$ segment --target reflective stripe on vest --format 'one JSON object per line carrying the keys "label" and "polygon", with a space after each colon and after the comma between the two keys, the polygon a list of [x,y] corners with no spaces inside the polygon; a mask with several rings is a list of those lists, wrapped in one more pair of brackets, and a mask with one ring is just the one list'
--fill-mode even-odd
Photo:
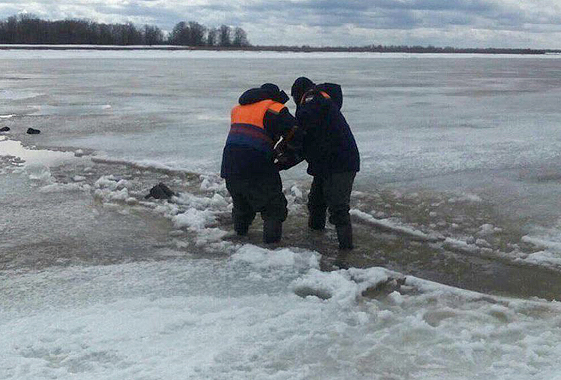
{"label": "reflective stripe on vest", "polygon": [[[311,90],[307,92],[302,96],[300,104],[304,104],[306,101],[306,96],[309,94],[313,93],[315,90],[311,89],[313,90]],[[331,99],[330,95],[327,93],[323,91],[319,91],[320,94],[326,99]]]}
{"label": "reflective stripe on vest", "polygon": [[245,105],[239,105],[233,108],[231,112],[231,129],[226,144],[231,144],[247,146],[269,153],[273,151],[273,141],[265,130],[264,124],[265,112],[270,111],[277,114],[284,108],[284,104],[270,100],[264,100],[256,103]]}

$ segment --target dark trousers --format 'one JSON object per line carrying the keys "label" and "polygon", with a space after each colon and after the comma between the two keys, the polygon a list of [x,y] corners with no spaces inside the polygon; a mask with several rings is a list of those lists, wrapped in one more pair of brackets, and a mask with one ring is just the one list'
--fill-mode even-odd
{"label": "dark trousers", "polygon": [[308,208],[310,215],[309,226],[314,229],[321,229],[325,228],[326,211],[328,208],[330,216],[328,221],[336,226],[350,225],[349,205],[350,201],[350,196],[356,172],[344,172],[342,173],[333,173],[328,176],[314,176],[308,198]]}
{"label": "dark trousers", "polygon": [[236,232],[244,234],[255,218],[257,212],[261,212],[261,216],[264,221],[275,221],[281,223],[286,220],[287,214],[287,201],[282,191],[282,184],[280,176],[277,172],[275,175],[253,179],[230,178],[226,178],[226,186],[233,200],[233,206],[232,215]]}

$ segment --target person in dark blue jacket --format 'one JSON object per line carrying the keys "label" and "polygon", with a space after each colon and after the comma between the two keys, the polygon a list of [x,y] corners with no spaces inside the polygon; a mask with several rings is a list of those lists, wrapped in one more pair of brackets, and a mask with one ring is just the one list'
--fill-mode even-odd
{"label": "person in dark blue jacket", "polygon": [[274,243],[280,240],[282,233],[282,224],[287,216],[287,202],[282,190],[282,185],[279,170],[287,168],[275,161],[275,144],[282,138],[291,137],[291,145],[298,151],[297,144],[303,140],[298,130],[296,120],[284,105],[290,98],[274,84],[267,83],[258,88],[251,89],[243,93],[239,99],[239,104],[231,110],[231,128],[223,152],[221,175],[226,181],[226,186],[233,200],[232,216],[235,230],[238,235],[246,235],[256,213],[260,212],[264,222],[263,239],[264,243]]}
{"label": "person in dark blue jacket", "polygon": [[296,117],[300,126],[305,134],[303,146],[303,154],[308,164],[307,173],[314,176],[308,198],[309,219],[308,224],[312,230],[324,230],[326,221],[326,212],[329,208],[329,220],[336,228],[340,249],[344,250],[353,249],[352,228],[349,212],[350,195],[356,174],[360,169],[360,163],[359,152],[354,137],[346,120],[341,112],[343,97],[341,88],[338,84],[327,83],[316,85],[309,79],[305,77],[299,77],[294,83],[291,90],[292,97],[297,106]]}

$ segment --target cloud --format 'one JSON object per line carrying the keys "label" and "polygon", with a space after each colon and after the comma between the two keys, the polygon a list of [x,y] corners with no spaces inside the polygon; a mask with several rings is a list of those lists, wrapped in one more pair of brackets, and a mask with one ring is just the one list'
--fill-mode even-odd
{"label": "cloud", "polygon": [[0,17],[5,17],[24,10],[50,19],[72,17],[88,18],[103,22],[128,22],[155,24],[168,31],[179,21],[196,21],[208,26],[218,26],[222,24],[241,26],[247,30],[252,44],[360,45],[371,44],[415,44],[444,46],[451,43],[455,46],[561,47],[559,36],[561,32],[561,4],[556,0],[335,0],[293,0],[272,2],[263,0],[191,0],[187,2],[180,0],[38,0],[32,1],[0,0]]}

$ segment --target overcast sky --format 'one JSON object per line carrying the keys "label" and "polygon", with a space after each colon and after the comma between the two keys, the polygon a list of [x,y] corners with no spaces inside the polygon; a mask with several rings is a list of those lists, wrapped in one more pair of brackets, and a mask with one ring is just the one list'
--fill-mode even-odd
{"label": "overcast sky", "polygon": [[244,0],[0,0],[0,18],[23,12],[32,13],[46,19],[86,18],[102,22],[123,22],[130,21],[137,24],[154,24],[169,32],[178,21],[196,21],[208,26],[218,26],[224,24],[243,27],[247,32],[251,43],[255,45],[273,44],[326,46],[379,44],[386,45],[425,45],[467,47],[508,47],[561,48],[561,0],[292,0],[286,1]]}

